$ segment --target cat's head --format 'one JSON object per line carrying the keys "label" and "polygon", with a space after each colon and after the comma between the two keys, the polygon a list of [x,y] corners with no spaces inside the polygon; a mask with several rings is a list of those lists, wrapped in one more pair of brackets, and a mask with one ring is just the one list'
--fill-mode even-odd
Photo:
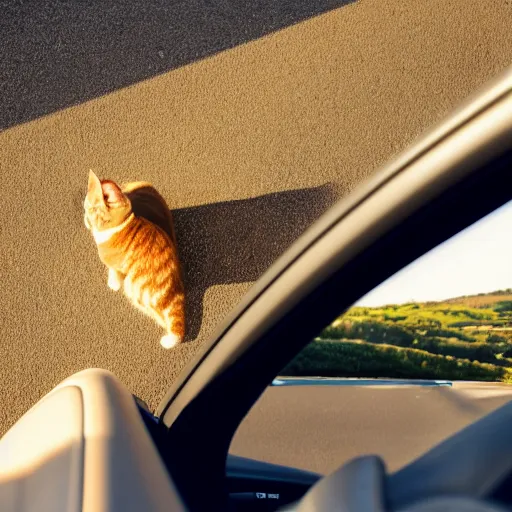
{"label": "cat's head", "polygon": [[86,197],[84,201],[84,222],[87,228],[96,231],[100,231],[118,226],[124,222],[132,212],[132,208],[130,200],[116,183],[110,180],[101,180],[90,170],[88,181],[88,188]]}

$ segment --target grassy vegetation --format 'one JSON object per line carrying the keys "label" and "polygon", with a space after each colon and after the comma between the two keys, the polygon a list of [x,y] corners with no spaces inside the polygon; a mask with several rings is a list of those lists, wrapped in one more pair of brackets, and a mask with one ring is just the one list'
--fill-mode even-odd
{"label": "grassy vegetation", "polygon": [[373,308],[355,306],[329,326],[284,369],[282,375],[310,376],[416,378],[459,380],[512,381],[512,290],[504,290],[488,294],[450,299],[442,302],[414,303]]}

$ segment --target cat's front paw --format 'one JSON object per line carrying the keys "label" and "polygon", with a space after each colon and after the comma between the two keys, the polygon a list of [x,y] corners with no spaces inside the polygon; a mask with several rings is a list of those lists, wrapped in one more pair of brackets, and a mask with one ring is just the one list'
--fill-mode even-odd
{"label": "cat's front paw", "polygon": [[84,214],[84,223],[87,229],[87,230],[91,230],[92,227],[87,215],[88,214]]}
{"label": "cat's front paw", "polygon": [[116,271],[109,270],[108,277],[108,285],[111,290],[115,291],[119,291],[122,285],[122,282],[118,275]]}

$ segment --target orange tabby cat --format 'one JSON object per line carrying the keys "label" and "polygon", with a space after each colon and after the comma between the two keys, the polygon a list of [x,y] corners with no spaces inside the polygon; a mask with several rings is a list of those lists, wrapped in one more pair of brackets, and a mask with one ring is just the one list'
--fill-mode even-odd
{"label": "orange tabby cat", "polygon": [[91,230],[97,245],[100,259],[108,267],[108,287],[117,292],[122,286],[125,294],[136,307],[152,318],[168,332],[161,338],[161,345],[165,348],[170,348],[183,341],[185,332],[185,299],[184,288],[176,245],[176,239],[171,214],[164,199],[151,184],[143,182],[130,183],[121,187],[109,180],[101,180],[90,170],[87,195],[84,202],[84,221],[87,228]]}

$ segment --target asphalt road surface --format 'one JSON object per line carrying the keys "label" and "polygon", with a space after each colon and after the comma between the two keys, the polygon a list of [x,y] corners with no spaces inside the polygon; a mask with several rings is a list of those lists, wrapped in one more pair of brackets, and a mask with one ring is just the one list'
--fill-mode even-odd
{"label": "asphalt road surface", "polygon": [[[113,371],[130,389],[155,407],[174,378],[220,320],[264,270],[316,217],[477,87],[512,62],[512,6],[509,1],[453,0],[298,0],[294,2],[215,0],[120,2],[109,1],[61,2],[42,0],[36,4],[18,1],[0,2],[0,244],[0,401],[0,434],[58,382],[84,367],[101,367]],[[154,183],[174,209],[190,300],[190,342],[170,352],[159,348],[160,330],[106,287],[106,274],[82,221],[82,203],[90,167],[103,177],[122,181],[143,179]]]}
{"label": "asphalt road surface", "polygon": [[512,399],[512,386],[474,383],[460,383],[450,387],[391,386],[387,387],[320,386],[269,387],[239,428],[231,446],[231,453],[270,462],[328,474],[354,457],[365,454],[377,454],[383,458],[389,471],[395,471],[415,459],[446,438]]}

